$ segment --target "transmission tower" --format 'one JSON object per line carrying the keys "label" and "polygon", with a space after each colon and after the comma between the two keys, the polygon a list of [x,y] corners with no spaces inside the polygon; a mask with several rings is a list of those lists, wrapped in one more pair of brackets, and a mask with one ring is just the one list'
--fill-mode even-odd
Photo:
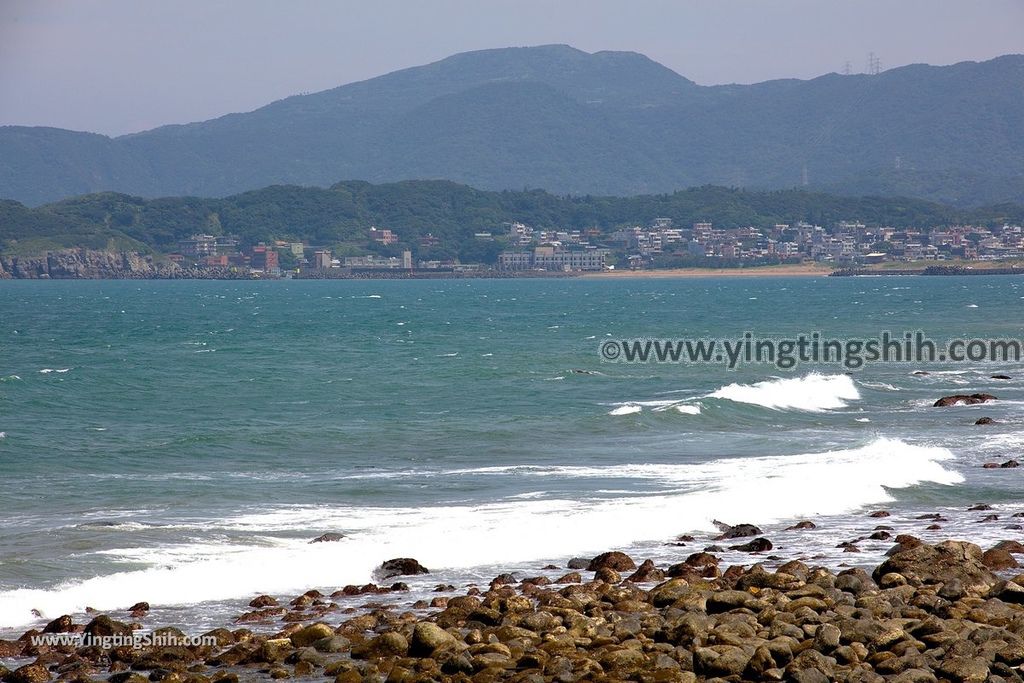
{"label": "transmission tower", "polygon": [[880,58],[873,52],[869,52],[867,59],[867,73],[870,75],[878,75],[881,71],[881,65]]}

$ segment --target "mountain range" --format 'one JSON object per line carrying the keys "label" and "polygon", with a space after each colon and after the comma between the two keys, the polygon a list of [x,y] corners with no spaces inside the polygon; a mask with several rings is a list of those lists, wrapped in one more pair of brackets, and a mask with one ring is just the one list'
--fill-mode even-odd
{"label": "mountain range", "polygon": [[835,193],[916,196],[960,207],[1024,200],[1024,54],[945,66],[911,65],[872,75],[826,75],[810,80],[777,80],[751,85],[701,86],[636,52],[585,52],[566,45],[476,51],[317,93],[286,98],[254,111],[116,137],[53,128],[0,126],[0,197],[36,205],[90,192],[115,191],[147,197],[174,195],[224,196],[273,184],[330,185],[342,178],[386,182],[408,179],[446,179],[488,190],[540,188],[559,194],[626,195],[667,192],[704,183],[758,189],[806,187]]}

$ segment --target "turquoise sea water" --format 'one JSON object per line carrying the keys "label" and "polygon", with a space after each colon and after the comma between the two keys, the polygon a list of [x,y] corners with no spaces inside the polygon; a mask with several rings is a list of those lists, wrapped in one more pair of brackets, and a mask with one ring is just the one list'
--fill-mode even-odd
{"label": "turquoise sea water", "polygon": [[[781,550],[818,553],[824,562],[850,561],[830,549],[863,528],[866,508],[887,507],[898,521],[939,510],[951,518],[941,534],[986,541],[1022,536],[1008,526],[1024,491],[1021,470],[982,470],[980,463],[1017,457],[1024,442],[1024,363],[873,364],[850,374],[836,364],[794,367],[606,363],[598,353],[602,341],[635,338],[786,336],[817,331],[832,338],[876,337],[883,331],[923,330],[932,338],[1024,337],[1024,281],[1010,277],[846,279],[794,278],[705,279],[237,282],[1,282],[0,293],[0,627],[23,627],[35,620],[92,607],[116,610],[143,598],[197,624],[256,594],[368,582],[374,566],[393,556],[414,556],[435,571],[430,580],[472,580],[500,568],[537,566],[618,546],[665,560],[692,551],[663,545],[679,533],[712,531],[711,519],[765,525]],[[1001,400],[984,406],[932,408],[939,395],[989,390]],[[984,524],[955,513],[976,502],[995,503],[1001,522]],[[802,536],[781,531],[796,518],[816,519],[820,528]],[[342,542],[310,545],[308,540],[328,530],[347,534]],[[864,563],[889,546],[865,543]],[[983,414],[999,421],[985,428],[972,425]]]}

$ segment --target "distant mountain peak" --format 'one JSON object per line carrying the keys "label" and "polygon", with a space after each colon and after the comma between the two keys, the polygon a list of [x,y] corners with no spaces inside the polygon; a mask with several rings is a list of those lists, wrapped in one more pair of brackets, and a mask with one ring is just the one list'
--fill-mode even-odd
{"label": "distant mountain peak", "polygon": [[845,193],[896,193],[964,204],[1024,199],[1024,55],[938,67],[915,65],[892,69],[875,76],[844,77],[833,74],[809,80],[784,79],[751,85],[701,86],[638,52],[607,51],[587,52],[564,44],[481,49],[320,92],[282,99],[254,111],[114,138],[56,129],[0,127],[0,195],[35,204],[90,192],[112,190],[147,196],[188,195],[222,196],[272,184],[329,185],[345,178],[379,182],[440,177],[486,189],[540,187],[558,193],[625,194],[666,191],[711,183],[754,188],[784,188],[800,184],[805,167],[810,185]]}

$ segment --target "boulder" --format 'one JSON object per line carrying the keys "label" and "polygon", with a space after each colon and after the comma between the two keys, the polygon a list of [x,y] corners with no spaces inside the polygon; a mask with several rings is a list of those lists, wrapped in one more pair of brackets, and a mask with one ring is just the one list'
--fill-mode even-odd
{"label": "boulder", "polygon": [[984,552],[982,558],[983,564],[989,569],[993,571],[1002,571],[1008,569],[1016,568],[1020,566],[1011,553],[1005,550],[993,548]]}
{"label": "boulder", "polygon": [[764,552],[772,549],[773,545],[769,539],[761,537],[754,539],[747,543],[739,545],[730,546],[730,549],[749,553]]}
{"label": "boulder", "polygon": [[625,579],[627,582],[642,583],[646,583],[662,581],[665,577],[665,572],[655,566],[652,560],[648,559],[642,563],[634,573]]}
{"label": "boulder", "polygon": [[753,536],[758,536],[764,532],[755,525],[746,523],[734,525],[729,525],[714,519],[713,523],[723,532],[714,540],[728,540],[738,538]]}
{"label": "boulder", "polygon": [[993,550],[1000,550],[1015,554],[1024,554],[1024,544],[1013,540],[1006,540],[1000,542],[993,546]]}
{"label": "boulder", "polygon": [[305,647],[310,646],[320,640],[334,636],[334,629],[330,626],[324,623],[315,623],[301,629],[290,635],[290,642],[296,647]]}
{"label": "boulder", "polygon": [[983,550],[975,544],[961,541],[947,541],[934,545],[930,545],[925,543],[896,552],[874,570],[873,577],[877,582],[887,573],[897,573],[904,576],[913,576],[925,583],[940,584],[956,579],[961,581],[968,591],[984,592],[1000,581],[983,563]]}
{"label": "boulder", "polygon": [[321,535],[309,541],[309,543],[334,542],[340,541],[345,537],[343,534],[334,532],[329,532]]}
{"label": "boulder", "polygon": [[961,394],[946,396],[939,399],[932,405],[935,407],[945,407],[959,405],[971,405],[989,402],[990,401],[997,400],[995,396],[985,393],[976,393],[968,395]]}
{"label": "boulder", "polygon": [[73,632],[74,626],[71,615],[63,615],[48,623],[43,629],[43,633],[64,633]]}
{"label": "boulder", "polygon": [[791,526],[786,529],[787,531],[798,530],[804,530],[815,529],[816,525],[812,522],[807,520],[802,520]]}
{"label": "boulder", "polygon": [[4,677],[5,683],[48,683],[51,679],[51,675],[48,669],[41,664],[35,663],[30,663],[15,670]]}
{"label": "boulder", "polygon": [[596,571],[603,568],[611,569],[617,572],[632,570],[636,569],[636,564],[629,556],[624,553],[617,551],[609,551],[601,554],[592,559],[587,566],[587,571]]}
{"label": "boulder", "polygon": [[409,648],[409,655],[416,657],[427,657],[431,655],[437,650],[444,647],[455,646],[458,642],[456,638],[435,623],[427,622],[419,622],[414,628]]}
{"label": "boulder", "polygon": [[1008,380],[1012,379],[1012,377],[1004,374],[995,374],[990,377],[991,379],[1004,380]]}
{"label": "boulder", "polygon": [[267,595],[258,596],[248,603],[250,607],[257,608],[274,607],[278,606],[278,601],[271,596]]}
{"label": "boulder", "polygon": [[416,560],[412,558],[395,558],[383,562],[379,568],[375,571],[375,576],[380,580],[400,576],[417,575],[430,573],[428,569],[424,567]]}
{"label": "boulder", "polygon": [[991,417],[982,417],[977,419],[974,424],[977,425],[987,425],[996,423]]}

